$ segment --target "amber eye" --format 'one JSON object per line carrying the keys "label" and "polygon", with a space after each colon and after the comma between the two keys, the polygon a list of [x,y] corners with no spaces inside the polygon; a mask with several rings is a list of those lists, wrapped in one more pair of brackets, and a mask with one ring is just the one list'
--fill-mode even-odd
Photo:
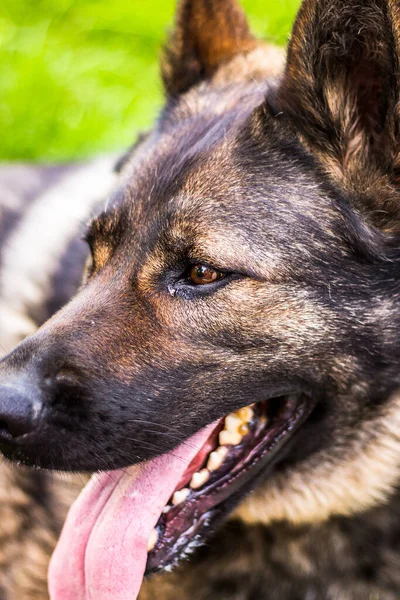
{"label": "amber eye", "polygon": [[197,285],[201,285],[210,284],[224,277],[224,273],[204,264],[197,264],[190,269],[189,276],[191,283]]}

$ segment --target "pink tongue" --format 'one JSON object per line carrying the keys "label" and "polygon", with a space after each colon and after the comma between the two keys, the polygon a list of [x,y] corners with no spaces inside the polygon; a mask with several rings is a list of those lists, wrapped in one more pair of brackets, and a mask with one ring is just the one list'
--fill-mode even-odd
{"label": "pink tongue", "polygon": [[51,560],[49,571],[49,590],[51,600],[135,600],[140,590],[146,565],[148,539],[159,518],[162,511],[175,489],[185,470],[207,440],[217,424],[214,423],[196,434],[172,452],[145,463],[130,467],[123,471],[115,471],[93,476],[72,507],[67,518],[59,541]]}

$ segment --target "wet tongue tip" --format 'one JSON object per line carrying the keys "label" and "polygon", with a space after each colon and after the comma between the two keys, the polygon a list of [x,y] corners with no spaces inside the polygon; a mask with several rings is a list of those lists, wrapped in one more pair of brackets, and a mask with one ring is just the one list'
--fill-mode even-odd
{"label": "wet tongue tip", "polygon": [[208,426],[168,453],[122,471],[115,471],[94,476],[72,506],[67,518],[59,541],[51,560],[49,571],[49,590],[51,600],[118,600],[135,599],[139,593],[146,565],[149,539],[162,511],[191,461],[201,449],[220,422]]}

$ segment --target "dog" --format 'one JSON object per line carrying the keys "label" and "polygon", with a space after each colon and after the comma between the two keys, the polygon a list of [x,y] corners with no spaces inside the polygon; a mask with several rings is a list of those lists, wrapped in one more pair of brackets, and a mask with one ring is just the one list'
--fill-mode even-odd
{"label": "dog", "polygon": [[[2,467],[2,597],[14,600],[47,598],[47,566],[52,553],[48,581],[52,600],[90,599],[193,600],[395,599],[399,597],[400,425],[399,263],[400,201],[399,184],[400,4],[394,0],[304,0],[295,22],[285,63],[280,51],[255,39],[236,0],[182,0],[161,67],[167,101],[155,126],[112,168],[115,158],[43,172],[25,166],[3,171],[4,206],[1,293],[2,342],[8,353],[0,362],[0,449],[6,459]],[[78,239],[83,221],[92,214],[85,245]],[[85,476],[58,472],[94,474],[81,494]]]}

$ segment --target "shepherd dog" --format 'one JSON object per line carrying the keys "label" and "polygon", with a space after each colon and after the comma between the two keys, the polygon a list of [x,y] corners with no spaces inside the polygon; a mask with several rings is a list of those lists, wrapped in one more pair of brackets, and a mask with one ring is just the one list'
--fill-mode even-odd
{"label": "shepherd dog", "polygon": [[399,0],[304,0],[295,22],[286,57],[278,49],[255,38],[236,0],[182,0],[161,62],[166,103],[154,127],[120,158],[105,156],[84,164],[47,167],[5,165],[1,171],[0,332],[4,355],[0,363],[1,536],[0,597],[5,600],[337,600],[394,600],[400,597],[400,6]]}

